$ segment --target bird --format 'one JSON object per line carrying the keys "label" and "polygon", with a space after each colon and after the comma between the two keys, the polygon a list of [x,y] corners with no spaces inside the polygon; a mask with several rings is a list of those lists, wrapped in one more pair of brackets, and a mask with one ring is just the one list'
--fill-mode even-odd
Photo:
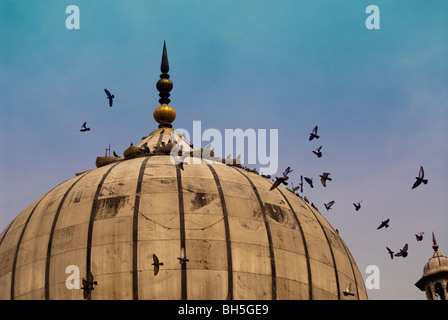
{"label": "bird", "polygon": [[413,189],[419,186],[422,182],[426,185],[428,182],[428,180],[426,179],[424,179],[424,170],[422,166],[420,168],[418,177],[416,177],[416,180],[412,187],[412,189]]}
{"label": "bird", "polygon": [[301,175],[300,179],[301,179],[299,184],[300,186],[300,190],[303,194],[303,176]]}
{"label": "bird", "polygon": [[420,233],[415,234],[417,241],[422,241],[424,232],[418,232]]}
{"label": "bird", "polygon": [[361,208],[361,204],[359,204],[363,201],[362,200],[356,203],[353,203],[354,207],[355,205],[355,210],[357,211]]}
{"label": "bird", "polygon": [[312,133],[310,133],[309,141],[313,140],[314,138],[319,139],[319,136],[317,134],[318,126],[314,126],[316,127],[313,129]]}
{"label": "bird", "polygon": [[309,184],[312,189],[313,187],[313,181],[312,180],[314,179],[305,177],[305,181]]}
{"label": "bird", "polygon": [[115,151],[113,151],[114,158],[115,157],[119,157]]}
{"label": "bird", "polygon": [[287,176],[289,173],[293,171],[293,170],[290,169],[290,167],[287,167],[283,173],[283,176]]}
{"label": "bird", "polygon": [[326,172],[325,172],[321,175],[319,175],[321,178],[321,182],[324,187],[326,187],[326,180],[332,181],[332,178],[327,177],[331,174]]}
{"label": "bird", "polygon": [[408,251],[408,244],[405,244],[403,248],[404,249],[400,249],[400,252],[396,253],[395,256],[402,256],[403,258],[407,256],[408,254],[407,249]]}
{"label": "bird", "polygon": [[386,247],[387,251],[388,249],[388,254],[390,255],[391,259],[393,259],[394,253],[390,248]]}
{"label": "bird", "polygon": [[114,96],[115,95],[111,95],[111,93],[106,89],[104,89],[105,92],[107,96],[107,98],[109,101],[109,106],[112,107]]}
{"label": "bird", "polygon": [[281,184],[279,183],[283,183],[285,185],[289,184],[285,181],[289,179],[289,177],[285,176],[282,177],[276,177],[275,176],[276,180],[272,186],[271,185],[270,191],[275,189],[276,188]]}
{"label": "bird", "polygon": [[388,219],[386,220],[381,222],[380,226],[377,227],[377,229],[380,229],[384,227],[388,228],[389,227],[389,223],[390,219]]}
{"label": "bird", "polygon": [[90,128],[87,128],[86,123],[85,121],[80,130],[82,132],[90,131]]}
{"label": "bird", "polygon": [[354,296],[355,294],[351,292],[351,284],[352,283],[348,284],[345,290],[346,291],[343,291],[344,296]]}
{"label": "bird", "polygon": [[180,263],[180,264],[184,264],[184,263],[189,261],[189,259],[186,259],[185,252],[185,248],[183,247],[181,247],[181,252],[180,257],[176,258],[179,259]]}
{"label": "bird", "polygon": [[324,202],[324,205],[327,210],[328,211],[335,202],[336,201],[331,201],[325,204]]}
{"label": "bird", "polygon": [[300,189],[300,185],[296,187],[294,187],[293,183],[291,183],[292,185],[292,192],[295,193],[295,191],[299,190]]}
{"label": "bird", "polygon": [[163,261],[162,263],[158,261],[160,260],[158,258],[154,253],[153,256],[153,261],[152,265],[154,266],[154,275],[157,275],[159,271],[159,266],[163,266]]}
{"label": "bird", "polygon": [[318,158],[321,158],[322,156],[322,152],[320,151],[322,147],[321,145],[320,147],[319,147],[311,152],[313,152],[313,153],[317,155]]}
{"label": "bird", "polygon": [[88,299],[90,297],[92,289],[93,290],[94,290],[93,285],[97,285],[97,281],[93,281],[93,276],[91,272],[89,271],[87,274],[87,279],[82,279],[82,281],[83,287],[80,289],[83,289],[83,295],[84,299]]}

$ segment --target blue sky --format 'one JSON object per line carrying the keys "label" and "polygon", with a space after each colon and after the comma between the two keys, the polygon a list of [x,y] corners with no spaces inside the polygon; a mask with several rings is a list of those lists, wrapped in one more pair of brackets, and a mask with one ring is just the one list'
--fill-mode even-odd
{"label": "blue sky", "polygon": [[[94,168],[96,156],[103,155],[109,143],[119,154],[156,128],[151,112],[159,105],[155,84],[159,77],[162,46],[166,39],[173,89],[170,103],[178,113],[173,127],[191,130],[193,120],[201,120],[203,129],[279,129],[279,174],[288,166],[292,166],[291,181],[297,183],[301,174],[317,178],[324,171],[332,173],[333,181],[324,189],[321,185],[304,193],[339,232],[354,256],[363,275],[367,265],[378,265],[381,272],[380,290],[368,290],[370,299],[425,299],[425,295],[414,286],[432,253],[430,235],[434,230],[442,253],[448,255],[447,217],[448,163],[447,133],[448,114],[448,5],[446,1],[379,1],[351,0],[339,1],[265,0],[225,1],[174,0],[168,1],[54,1],[2,0],[0,4],[0,210],[1,229],[34,200],[75,173]],[[376,4],[380,10],[380,30],[368,30],[365,25],[367,5]],[[65,8],[73,4],[80,9],[80,30],[67,30]],[[388,259],[385,245],[397,250],[407,242],[411,252],[406,259]],[[425,168],[428,185],[410,190],[421,165]],[[109,88],[117,97],[113,108],[107,107],[103,88]],[[308,136],[315,124],[319,126],[320,141],[308,142]],[[376,230],[377,225],[389,216],[392,226],[387,230]],[[82,135],[78,129],[85,120],[93,130]],[[323,158],[317,159],[311,151],[322,144]],[[363,199],[361,211],[355,213],[352,203]],[[424,241],[416,243],[414,235],[425,230]],[[333,208],[327,213],[322,203],[335,200]]]}

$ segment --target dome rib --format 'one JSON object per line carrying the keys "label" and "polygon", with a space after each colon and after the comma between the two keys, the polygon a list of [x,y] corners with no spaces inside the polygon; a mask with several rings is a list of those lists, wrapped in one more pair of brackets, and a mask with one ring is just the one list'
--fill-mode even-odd
{"label": "dome rib", "polygon": [[[185,252],[185,257],[187,257],[186,247],[185,242],[186,244],[185,229],[185,215],[182,184],[181,169],[176,165],[176,172],[178,192],[179,210],[180,233],[180,237],[181,251]],[[187,267],[187,263],[181,263],[181,299],[186,301],[187,297],[187,273],[186,275]]]}
{"label": "dome rib", "polygon": [[228,281],[228,289],[227,300],[233,300],[233,275],[232,258],[232,254],[230,237],[230,233],[227,209],[225,199],[219,179],[215,169],[214,170],[213,166],[203,160],[202,160],[208,167],[212,173],[217,187],[221,203],[221,208],[222,206],[224,224],[226,241],[227,257]]}
{"label": "dome rib", "polygon": [[133,274],[132,278],[133,284],[133,299],[138,301],[138,216],[140,204],[142,183],[143,182],[144,172],[146,168],[146,165],[150,157],[148,155],[142,163],[140,167],[139,173],[136,190],[136,194],[134,203],[133,224],[132,233],[133,233],[132,263]]}
{"label": "dome rib", "polygon": [[68,195],[76,184],[83,178],[91,172],[90,171],[82,175],[71,184],[64,194],[59,204],[53,220],[48,242],[46,258],[45,275],[45,300],[49,300],[50,298],[49,284],[50,272],[51,255],[52,245],[54,235],[58,219],[63,205]]}
{"label": "dome rib", "polygon": [[276,287],[277,289],[276,277],[275,258],[273,245],[272,240],[272,236],[270,228],[263,203],[256,187],[251,179],[244,173],[240,170],[235,167],[233,167],[236,171],[243,175],[249,182],[256,197],[261,210],[266,230],[268,239],[270,256],[271,271],[272,285],[272,299],[275,300],[277,299],[277,293]]}
{"label": "dome rib", "polygon": [[[112,165],[103,176],[97,187],[97,189],[92,202],[91,212],[89,222],[88,230],[87,234],[86,263],[86,277],[88,280],[91,273],[91,261],[92,243],[93,231],[95,216],[97,212],[98,208],[98,199],[104,182],[107,177],[114,168],[119,164],[125,162],[119,162]],[[87,297],[87,300],[91,300],[91,296],[90,293]]]}
{"label": "dome rib", "polygon": [[305,235],[300,221],[299,220],[297,215],[291,204],[287,198],[282,191],[278,188],[277,189],[278,191],[282,196],[288,205],[292,213],[299,228],[302,240],[304,245],[303,245],[305,253],[307,269],[309,288],[308,292],[309,296],[309,300],[313,300],[312,287],[312,275],[311,270],[309,253]]}

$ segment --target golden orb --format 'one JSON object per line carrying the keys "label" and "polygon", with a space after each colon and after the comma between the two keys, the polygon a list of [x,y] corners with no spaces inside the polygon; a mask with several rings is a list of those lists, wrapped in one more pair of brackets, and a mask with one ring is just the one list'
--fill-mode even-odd
{"label": "golden orb", "polygon": [[170,124],[174,121],[176,117],[176,113],[174,109],[170,106],[166,104],[162,104],[154,110],[153,116],[156,121],[161,124],[163,123]]}
{"label": "golden orb", "polygon": [[156,83],[156,87],[159,92],[169,92],[172,90],[173,86],[173,84],[171,80],[166,78],[162,78]]}

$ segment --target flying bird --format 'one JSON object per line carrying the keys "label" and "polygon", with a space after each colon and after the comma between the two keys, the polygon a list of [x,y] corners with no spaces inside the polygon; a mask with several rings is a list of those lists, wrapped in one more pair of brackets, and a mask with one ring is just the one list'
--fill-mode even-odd
{"label": "flying bird", "polygon": [[388,219],[386,220],[381,222],[380,226],[377,227],[377,229],[380,229],[384,227],[387,228],[389,227],[389,223],[390,219]]}
{"label": "flying bird", "polygon": [[322,156],[322,152],[320,151],[322,147],[321,145],[320,147],[312,151],[313,153],[317,155],[318,158],[321,158]]}
{"label": "flying bird", "polygon": [[289,173],[293,171],[293,170],[290,169],[290,167],[287,167],[285,171],[283,172],[283,176],[287,176]]}
{"label": "flying bird", "polygon": [[355,294],[351,292],[351,283],[346,287],[345,291],[343,291],[344,296],[354,296]]}
{"label": "flying bird", "polygon": [[300,190],[303,194],[303,176],[301,175],[300,179],[301,179],[299,184],[300,186]]}
{"label": "flying bird", "polygon": [[390,255],[391,259],[393,259],[394,253],[390,248],[386,247],[387,251],[388,249],[388,254]]}
{"label": "flying bird", "polygon": [[314,138],[319,139],[319,136],[317,134],[318,126],[314,126],[316,127],[313,129],[312,133],[310,133],[309,141],[313,140]]}
{"label": "flying bird", "polygon": [[396,253],[395,256],[402,256],[403,258],[407,256],[408,254],[407,249],[408,251],[408,244],[404,244],[406,245],[402,248],[404,249],[400,249],[400,252]]}
{"label": "flying bird", "polygon": [[312,189],[313,187],[313,181],[312,180],[314,179],[305,177],[305,181],[309,184]]}
{"label": "flying bird", "polygon": [[354,207],[355,205],[355,210],[358,211],[361,207],[360,203],[363,201],[360,201],[356,203],[353,203]]}
{"label": "flying bird", "polygon": [[80,130],[82,132],[90,131],[90,128],[87,128],[86,123],[85,121]]}
{"label": "flying bird", "polygon": [[270,190],[274,190],[276,188],[281,184],[279,183],[283,183],[285,185],[289,184],[285,181],[289,179],[289,177],[285,176],[282,177],[276,177],[275,176],[276,180],[272,186],[271,186]]}
{"label": "flying bird", "polygon": [[417,241],[422,241],[424,232],[418,232],[420,233],[415,234]]}
{"label": "flying bird", "polygon": [[328,211],[334,203],[336,201],[331,201],[325,204],[324,202],[324,205],[327,210]]}
{"label": "flying bird", "polygon": [[158,261],[160,260],[158,258],[154,253],[153,256],[153,261],[152,265],[154,266],[154,275],[157,275],[159,271],[159,266],[163,266],[163,261],[162,263]]}
{"label": "flying bird", "polygon": [[107,96],[107,98],[109,101],[109,106],[112,107],[114,96],[115,95],[111,95],[111,93],[106,89],[104,89],[105,92]]}
{"label": "flying bird", "polygon": [[189,261],[189,259],[186,259],[185,252],[185,248],[183,247],[181,247],[181,252],[180,257],[176,258],[179,259],[180,263],[180,264],[184,264],[184,263]]}
{"label": "flying bird", "polygon": [[327,177],[331,174],[326,172],[325,172],[321,175],[319,175],[321,178],[321,182],[324,187],[326,187],[326,180],[331,181],[332,181],[332,178]]}
{"label": "flying bird", "polygon": [[426,179],[424,179],[424,172],[423,167],[420,167],[419,174],[417,178],[416,176],[416,180],[412,187],[412,189],[413,189],[419,186],[422,182],[426,185],[428,182],[428,180]]}
{"label": "flying bird", "polygon": [[293,184],[291,181],[292,187],[292,192],[295,193],[295,191],[299,190],[300,189],[300,185],[296,187],[295,188]]}

